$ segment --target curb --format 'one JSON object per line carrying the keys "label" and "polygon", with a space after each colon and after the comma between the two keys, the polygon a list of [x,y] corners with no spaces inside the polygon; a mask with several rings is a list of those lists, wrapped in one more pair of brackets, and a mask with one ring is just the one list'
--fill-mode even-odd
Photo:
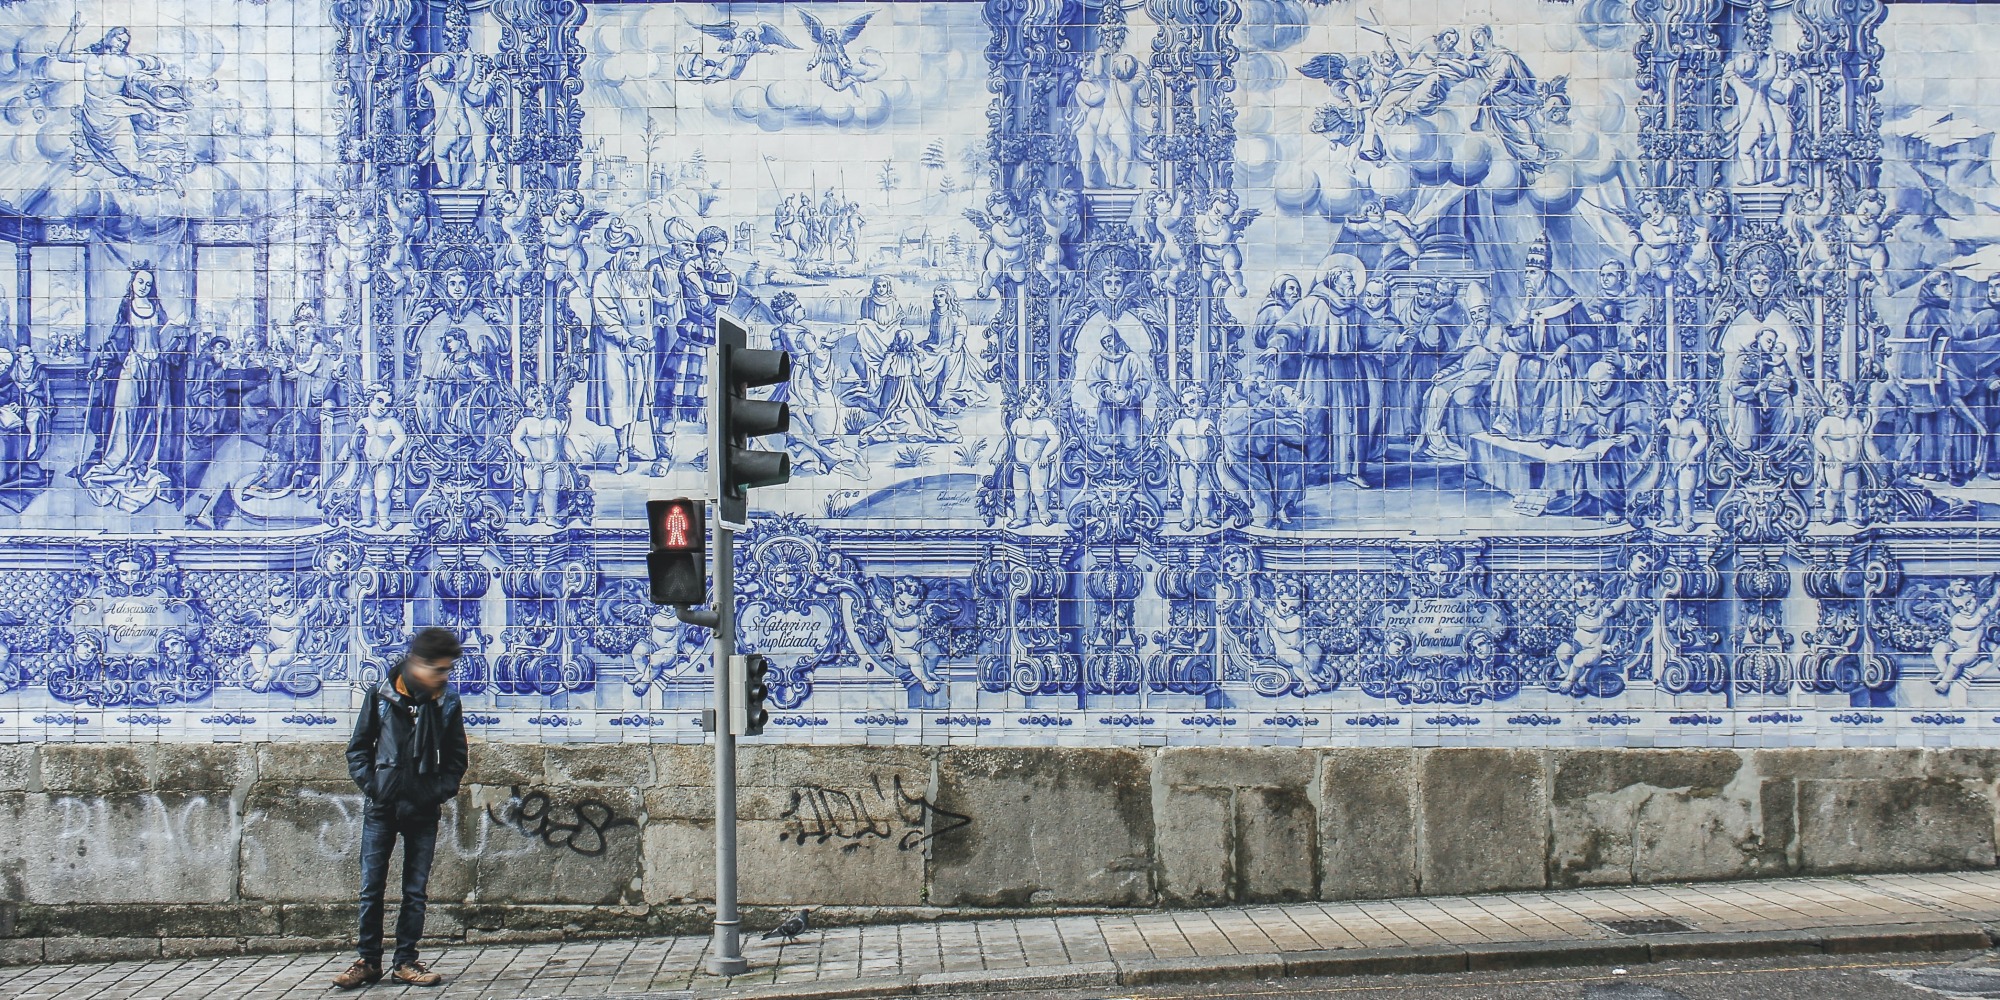
{"label": "curb", "polygon": [[890,976],[831,983],[764,984],[648,994],[654,997],[694,997],[718,1000],[859,1000],[863,998],[1269,980],[1283,978],[1436,973],[1601,965],[1635,965],[1677,960],[1769,957],[1782,955],[1895,953],[1986,949],[1994,945],[1996,937],[1978,924],[1956,920],[1911,924],[1857,925],[1816,929],[1731,932],[1689,932],[1626,938],[1505,942],[1478,945],[1346,949],[1194,958],[1150,959],[1024,969]]}

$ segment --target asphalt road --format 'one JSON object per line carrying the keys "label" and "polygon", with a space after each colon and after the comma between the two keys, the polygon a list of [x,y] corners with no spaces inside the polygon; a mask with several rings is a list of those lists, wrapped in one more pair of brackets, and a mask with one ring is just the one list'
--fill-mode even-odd
{"label": "asphalt road", "polygon": [[1503,972],[1287,980],[1212,986],[1179,986],[968,995],[959,1000],[1123,1000],[1918,1000],[2000,998],[2000,952],[1914,954],[1910,955],[1801,957],[1776,959],[1688,962],[1613,968],[1550,969]]}

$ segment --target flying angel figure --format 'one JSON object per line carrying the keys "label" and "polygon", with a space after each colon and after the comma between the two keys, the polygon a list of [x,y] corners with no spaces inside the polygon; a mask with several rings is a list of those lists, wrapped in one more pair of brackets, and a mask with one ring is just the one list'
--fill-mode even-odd
{"label": "flying angel figure", "polygon": [[780,49],[801,50],[776,26],[763,21],[752,25],[736,20],[705,24],[687,20],[690,27],[722,43],[712,55],[704,54],[692,45],[683,47],[683,56],[677,68],[679,79],[707,83],[738,80],[752,56]]}
{"label": "flying angel figure", "polygon": [[807,66],[807,70],[818,69],[822,82],[835,91],[849,90],[858,84],[872,81],[879,76],[883,68],[879,62],[867,59],[857,60],[848,52],[848,45],[855,40],[873,16],[873,11],[864,14],[836,30],[830,29],[810,13],[801,10],[799,14],[816,46],[815,54]]}

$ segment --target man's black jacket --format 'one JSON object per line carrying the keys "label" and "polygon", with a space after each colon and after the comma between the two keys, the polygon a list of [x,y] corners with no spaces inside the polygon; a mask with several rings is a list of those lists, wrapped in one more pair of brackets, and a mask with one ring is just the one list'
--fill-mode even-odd
{"label": "man's black jacket", "polygon": [[437,819],[440,805],[457,795],[467,765],[468,749],[460,698],[448,686],[434,698],[410,698],[394,687],[403,670],[400,661],[380,684],[371,689],[357,720],[346,754],[351,777],[369,801],[371,810],[408,820]]}

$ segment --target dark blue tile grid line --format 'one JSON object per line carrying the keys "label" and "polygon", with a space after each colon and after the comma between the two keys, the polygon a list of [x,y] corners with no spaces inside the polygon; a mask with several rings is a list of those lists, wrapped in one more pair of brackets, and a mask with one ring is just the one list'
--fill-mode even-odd
{"label": "dark blue tile grid line", "polygon": [[441,623],[467,637],[459,678],[473,730],[494,741],[695,741],[710,679],[707,638],[645,601],[643,502],[709,490],[705,361],[719,313],[795,354],[791,484],[761,491],[737,560],[745,645],[772,658],[773,738],[808,743],[1781,746],[1986,744],[2000,737],[1994,626],[2000,625],[2000,303],[1990,75],[2000,16],[1974,4],[1496,0],[1485,7],[1250,0],[949,3],[96,3],[0,4],[0,32],[23,57],[0,68],[0,142],[0,525],[0,740],[73,741],[334,738],[414,628]]}

